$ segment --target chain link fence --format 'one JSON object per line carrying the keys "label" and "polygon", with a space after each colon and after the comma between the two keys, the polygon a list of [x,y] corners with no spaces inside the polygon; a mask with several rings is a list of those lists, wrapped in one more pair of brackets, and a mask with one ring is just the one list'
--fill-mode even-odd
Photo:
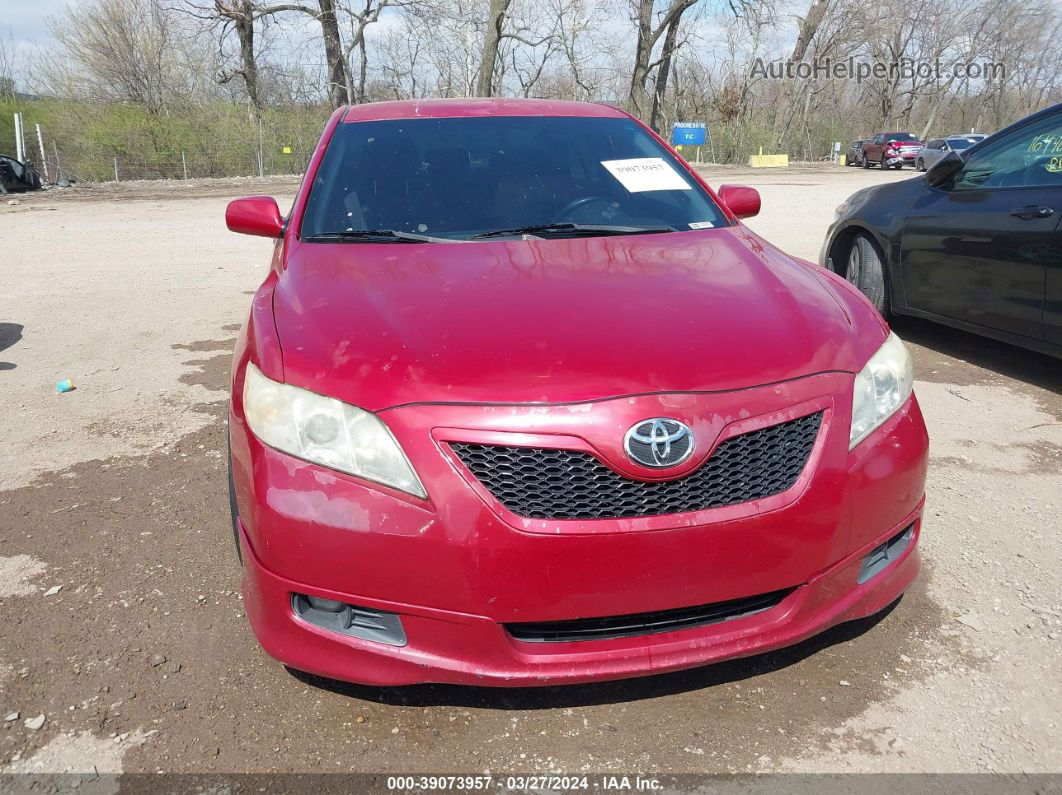
{"label": "chain link fence", "polygon": [[100,182],[166,179],[191,179],[302,174],[331,109],[314,107],[268,110],[259,118],[251,118],[238,108],[202,108],[162,116],[149,114],[141,108],[119,105],[98,106],[47,101],[0,102],[0,153],[15,155],[17,149],[15,115],[20,115],[26,160],[32,162],[48,182]]}
{"label": "chain link fence", "polygon": [[[307,165],[330,109],[322,107],[275,109],[265,111],[259,120],[236,109],[207,108],[164,117],[152,116],[142,110],[119,105],[99,106],[44,101],[21,104],[27,159],[35,164],[46,182],[104,182],[165,179],[190,180],[207,178],[300,175]],[[754,135],[718,126],[704,146],[684,146],[679,153],[694,164],[744,165],[762,149],[752,141],[767,139],[766,134]],[[823,143],[820,152],[806,146],[788,152],[791,162],[823,162],[831,159],[832,144]],[[14,141],[13,114],[0,106],[0,141]],[[8,147],[0,144],[0,154]]]}
{"label": "chain link fence", "polygon": [[[263,122],[261,128],[249,128],[250,140],[214,141],[198,146],[159,149],[125,148],[119,142],[90,145],[80,141],[63,140],[44,134],[43,168],[47,181],[96,182],[172,179],[189,180],[208,178],[285,175],[298,175],[303,172],[316,145],[319,133],[298,135],[267,128]],[[29,159],[39,163],[39,146],[29,147]]]}

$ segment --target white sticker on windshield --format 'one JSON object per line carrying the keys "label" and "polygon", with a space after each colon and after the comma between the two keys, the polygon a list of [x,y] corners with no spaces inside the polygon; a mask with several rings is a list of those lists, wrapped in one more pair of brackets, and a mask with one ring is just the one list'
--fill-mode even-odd
{"label": "white sticker on windshield", "polygon": [[630,192],[639,192],[663,190],[693,190],[691,186],[666,162],[661,158],[636,158],[630,159],[602,161],[603,166]]}
{"label": "white sticker on windshield", "polygon": [[703,221],[701,222],[691,222],[687,225],[691,228],[689,229],[698,230],[703,229],[714,228],[714,223],[707,221]]}

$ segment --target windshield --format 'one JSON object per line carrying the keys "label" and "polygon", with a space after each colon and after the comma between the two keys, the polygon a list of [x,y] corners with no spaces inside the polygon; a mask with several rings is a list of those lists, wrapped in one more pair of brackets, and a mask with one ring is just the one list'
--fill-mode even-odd
{"label": "windshield", "polygon": [[657,141],[631,119],[568,117],[483,117],[396,120],[339,124],[329,144],[313,184],[302,223],[301,237],[375,243],[380,237],[348,233],[386,230],[459,241],[501,230],[518,230],[537,235],[542,230],[525,228],[563,224],[567,228],[550,232],[583,236],[634,231],[688,230],[728,225],[727,219],[707,194]]}
{"label": "windshield", "polygon": [[914,142],[918,140],[912,133],[897,132],[895,133],[891,133],[886,136],[886,141],[907,142]]}

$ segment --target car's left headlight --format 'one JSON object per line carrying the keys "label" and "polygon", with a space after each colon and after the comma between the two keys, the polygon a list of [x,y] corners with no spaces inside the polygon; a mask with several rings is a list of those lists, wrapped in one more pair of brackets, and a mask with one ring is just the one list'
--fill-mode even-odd
{"label": "car's left headlight", "polygon": [[856,377],[854,386],[852,420],[850,435],[850,451],[884,422],[907,401],[913,390],[913,363],[905,345],[895,333],[890,333],[886,340]]}
{"label": "car's left headlight", "polygon": [[386,426],[373,414],[341,401],[268,379],[253,364],[247,363],[243,395],[244,414],[251,431],[265,444],[308,461],[383,484],[423,498],[426,492],[404,453]]}

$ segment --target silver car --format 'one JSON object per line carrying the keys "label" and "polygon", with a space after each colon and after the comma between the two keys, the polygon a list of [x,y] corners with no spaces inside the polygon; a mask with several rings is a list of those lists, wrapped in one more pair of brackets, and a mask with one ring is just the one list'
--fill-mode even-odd
{"label": "silver car", "polygon": [[915,164],[917,171],[925,171],[949,152],[961,152],[986,137],[980,133],[958,136],[952,136],[929,140],[918,153]]}

